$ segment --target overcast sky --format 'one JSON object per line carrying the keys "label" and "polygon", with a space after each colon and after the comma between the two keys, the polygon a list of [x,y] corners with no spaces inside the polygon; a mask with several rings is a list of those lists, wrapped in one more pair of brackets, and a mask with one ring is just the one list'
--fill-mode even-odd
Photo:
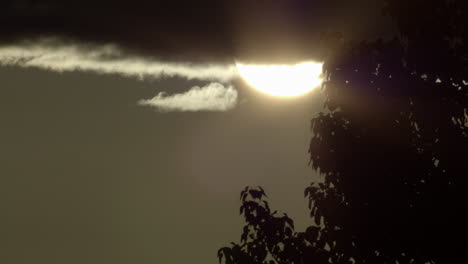
{"label": "overcast sky", "polygon": [[323,99],[318,89],[303,96],[290,98],[272,97],[253,89],[240,79],[235,70],[234,61],[240,60],[252,63],[281,63],[318,59],[317,44],[321,31],[340,31],[348,39],[370,38],[389,34],[388,22],[381,17],[379,1],[133,1],[6,1],[1,3],[0,30],[0,211],[0,262],[10,264],[51,263],[114,263],[216,263],[217,249],[239,239],[243,222],[239,215],[239,192],[247,185],[262,185],[269,195],[272,207],[288,214],[296,221],[299,231],[309,223],[306,201],[302,191],[317,176],[308,165],[307,147],[310,137],[309,120],[322,110]]}

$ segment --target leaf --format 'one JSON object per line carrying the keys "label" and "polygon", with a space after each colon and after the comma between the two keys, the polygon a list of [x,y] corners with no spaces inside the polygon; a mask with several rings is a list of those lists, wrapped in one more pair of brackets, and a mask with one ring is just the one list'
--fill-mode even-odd
{"label": "leaf", "polygon": [[240,199],[241,200],[245,200],[245,197],[249,188],[247,185],[242,192],[241,190]]}
{"label": "leaf", "polygon": [[294,223],[292,219],[287,216],[287,215],[286,213],[284,217],[285,217],[286,224],[287,222],[289,226],[293,228],[291,229],[294,229]]}
{"label": "leaf", "polygon": [[320,216],[317,212],[314,216],[314,220],[316,225],[320,225],[321,223],[320,219],[321,221],[321,217]]}
{"label": "leaf", "polygon": [[247,193],[243,193],[241,196],[241,200],[244,201],[245,201],[247,197]]}
{"label": "leaf", "polygon": [[249,233],[249,228],[248,226],[244,226],[242,235],[241,236],[241,240],[242,244],[244,242],[246,242],[248,233]]}
{"label": "leaf", "polygon": [[231,253],[231,248],[225,247],[224,247],[218,250],[218,252],[217,257],[218,255],[219,263],[223,262],[222,261],[222,259],[224,256],[227,260],[230,257]]}
{"label": "leaf", "polygon": [[318,238],[320,230],[320,228],[315,226],[309,226],[306,230],[305,235],[306,239],[311,243],[316,242]]}
{"label": "leaf", "polygon": [[260,186],[258,186],[261,191],[265,197],[269,197],[266,195],[266,193],[262,187]]}
{"label": "leaf", "polygon": [[268,214],[270,213],[270,209],[269,205],[267,201],[263,201],[265,205],[266,210]]}
{"label": "leaf", "polygon": [[260,200],[264,194],[264,192],[256,190],[249,190],[249,194],[253,197],[251,198],[258,199]]}
{"label": "leaf", "polygon": [[292,229],[290,227],[286,227],[285,232],[286,237],[292,237],[292,233],[293,233]]}

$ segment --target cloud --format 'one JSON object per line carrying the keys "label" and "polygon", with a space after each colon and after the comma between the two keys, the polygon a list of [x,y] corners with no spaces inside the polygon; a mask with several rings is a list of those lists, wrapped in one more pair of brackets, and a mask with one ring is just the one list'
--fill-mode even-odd
{"label": "cloud", "polygon": [[138,104],[154,107],[161,111],[182,111],[186,112],[203,111],[226,111],[234,108],[237,103],[238,93],[232,86],[224,87],[224,85],[219,83],[211,83],[203,87],[195,86],[188,91],[183,93],[166,96],[164,93],[160,93],[152,99],[142,100]]}
{"label": "cloud", "polygon": [[225,82],[229,81],[237,76],[237,71],[235,65],[217,64],[202,64],[161,62],[153,59],[126,55],[115,46],[109,45],[98,46],[72,45],[68,45],[52,40],[42,40],[35,43],[23,43],[16,45],[0,46],[0,65],[9,66],[32,67],[60,72],[73,71],[89,71],[101,74],[117,74],[128,77],[136,77],[142,79],[146,78],[179,77],[190,80],[194,79]]}
{"label": "cloud", "polygon": [[162,111],[226,111],[233,108],[237,102],[237,92],[230,84],[226,89],[225,85],[239,75],[234,64],[211,64],[167,62],[163,62],[148,58],[131,56],[119,49],[114,45],[104,45],[98,46],[94,45],[72,44],[67,45],[62,41],[55,39],[44,39],[36,42],[24,42],[14,45],[0,46],[0,66],[15,66],[27,68],[31,67],[59,72],[84,71],[102,74],[115,74],[127,77],[137,78],[138,80],[155,79],[166,77],[177,77],[189,80],[199,80],[212,82],[204,87],[193,87],[184,93],[167,96],[163,93],[160,93],[152,99],[139,101],[141,105],[151,105]]}

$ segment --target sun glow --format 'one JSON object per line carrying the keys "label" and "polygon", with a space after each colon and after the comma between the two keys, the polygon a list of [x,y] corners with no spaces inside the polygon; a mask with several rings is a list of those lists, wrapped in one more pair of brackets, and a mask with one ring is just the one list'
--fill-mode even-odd
{"label": "sun glow", "polygon": [[304,62],[293,65],[248,65],[236,63],[238,71],[244,80],[253,87],[263,92],[276,96],[295,96],[307,93],[322,83],[321,75],[322,73],[322,64],[313,62]]}

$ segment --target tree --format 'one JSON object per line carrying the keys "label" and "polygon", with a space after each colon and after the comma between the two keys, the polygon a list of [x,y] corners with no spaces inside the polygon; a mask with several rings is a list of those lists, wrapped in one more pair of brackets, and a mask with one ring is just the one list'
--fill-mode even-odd
{"label": "tree", "polygon": [[[423,72],[418,72],[405,66],[404,51],[396,40],[388,43],[363,44],[330,62],[326,71],[330,77],[324,85],[327,96],[326,106],[331,112],[327,114],[322,114],[313,120],[313,137],[309,146],[313,168],[320,171],[324,177],[323,185],[309,187],[306,191],[313,203],[312,212],[316,219],[323,218],[327,230],[340,229],[340,236],[328,242],[340,245],[332,251],[343,252],[361,263],[411,263],[425,263],[431,261],[438,263],[454,263],[460,253],[453,242],[455,235],[464,229],[465,218],[462,213],[467,209],[463,199],[467,167],[468,147],[467,143],[466,90],[465,85],[429,77]],[[352,247],[348,242],[352,237]]]}
{"label": "tree", "polygon": [[[462,13],[468,9],[463,1],[411,1],[388,0],[386,10],[398,23],[400,38],[389,41],[362,42],[358,44],[342,44],[328,57],[324,66],[325,81],[322,88],[326,96],[325,107],[328,111],[320,114],[312,120],[312,137],[309,150],[312,167],[322,175],[323,181],[312,183],[305,191],[315,225],[302,232],[294,232],[292,219],[271,213],[263,196],[251,195],[256,189],[244,189],[241,211],[247,222],[240,245],[221,249],[218,255],[233,263],[340,263],[456,263],[462,261],[463,251],[457,238],[467,238],[466,176],[468,169],[468,109],[467,94],[468,76],[467,49],[468,33],[464,30],[468,24]],[[408,20],[409,13],[418,20]]]}
{"label": "tree", "polygon": [[219,261],[225,260],[226,264],[242,263],[244,264],[301,263],[301,261],[321,263],[325,263],[329,257],[329,253],[324,249],[326,241],[324,237],[320,237],[321,231],[319,227],[311,227],[307,228],[306,232],[298,233],[294,231],[294,221],[285,214],[280,215],[276,212],[271,212],[267,201],[265,192],[261,187],[255,188],[246,187],[241,193],[242,207],[241,205],[240,212],[244,217],[247,223],[244,227],[241,239],[241,244],[231,243],[231,247],[227,247],[221,248],[218,252]]}

